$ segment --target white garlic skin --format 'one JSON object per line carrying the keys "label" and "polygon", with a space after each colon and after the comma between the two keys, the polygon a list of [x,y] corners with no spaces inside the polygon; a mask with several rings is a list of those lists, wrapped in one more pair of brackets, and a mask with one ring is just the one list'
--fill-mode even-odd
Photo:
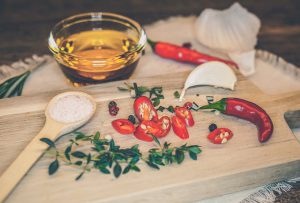
{"label": "white garlic skin", "polygon": [[196,37],[199,42],[208,47],[215,50],[225,53],[235,53],[244,52],[248,51],[253,50],[257,42],[257,35],[260,29],[261,23],[258,17],[248,11],[237,2],[232,5],[232,6],[225,10],[205,9],[200,15],[197,19],[195,23]]}

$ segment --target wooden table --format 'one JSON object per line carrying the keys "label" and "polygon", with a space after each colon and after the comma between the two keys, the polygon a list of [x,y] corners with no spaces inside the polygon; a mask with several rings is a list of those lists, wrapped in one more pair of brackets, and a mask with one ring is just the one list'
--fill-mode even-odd
{"label": "wooden table", "polygon": [[[49,32],[53,25],[60,20],[68,16],[84,12],[97,11],[116,12],[130,17],[145,25],[154,21],[176,15],[197,15],[205,8],[209,7],[219,9],[225,9],[235,1],[231,0],[218,1],[214,0],[156,0],[151,1],[143,0],[125,0],[119,1],[103,0],[99,1],[79,0],[66,0],[62,1],[52,0],[43,1],[39,0],[0,0],[0,64],[9,64],[19,59],[30,56],[33,54],[48,54],[47,41]],[[258,48],[270,51],[283,57],[288,61],[300,66],[300,55],[298,54],[300,46],[300,0],[289,0],[283,1],[279,0],[249,1],[241,1],[239,2],[257,15],[262,21],[262,28],[259,35]],[[299,196],[299,191],[295,190],[289,193],[293,196]],[[289,196],[286,196],[278,202],[289,202]]]}

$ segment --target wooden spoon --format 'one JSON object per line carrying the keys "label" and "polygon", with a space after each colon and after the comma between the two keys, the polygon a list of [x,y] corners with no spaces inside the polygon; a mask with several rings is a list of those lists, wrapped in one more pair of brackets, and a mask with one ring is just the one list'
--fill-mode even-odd
{"label": "wooden spoon", "polygon": [[[48,147],[46,144],[41,142],[40,139],[44,137],[54,140],[58,138],[62,135],[72,131],[78,128],[86,123],[93,115],[96,109],[96,103],[94,99],[89,95],[85,93],[81,92],[67,92],[55,96],[48,104],[45,111],[46,119],[45,125],[42,129],[38,134],[25,148],[20,154],[17,158],[6,170],[0,177],[0,202],[3,202],[6,198],[32,166],[41,156]],[[88,115],[79,121],[67,123],[60,122],[53,119],[50,115],[50,110],[57,101],[62,98],[70,95],[74,95],[86,98],[90,100],[93,106],[93,111]]]}

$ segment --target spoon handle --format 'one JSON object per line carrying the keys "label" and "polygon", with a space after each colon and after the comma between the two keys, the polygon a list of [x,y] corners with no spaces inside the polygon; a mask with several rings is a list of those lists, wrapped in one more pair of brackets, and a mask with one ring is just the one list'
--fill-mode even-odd
{"label": "spoon handle", "polygon": [[40,132],[25,148],[19,155],[16,159],[3,173],[0,178],[0,202],[3,202],[18,183],[29,170],[32,166],[41,156],[48,147],[48,145],[40,141],[40,138],[45,137],[52,139],[59,133],[60,129],[53,126],[51,128],[46,125]]}

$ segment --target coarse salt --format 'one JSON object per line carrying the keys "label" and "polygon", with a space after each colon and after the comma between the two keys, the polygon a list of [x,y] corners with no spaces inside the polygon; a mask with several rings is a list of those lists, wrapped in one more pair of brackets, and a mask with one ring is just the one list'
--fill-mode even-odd
{"label": "coarse salt", "polygon": [[67,95],[63,97],[58,99],[55,104],[51,107],[49,111],[51,118],[57,121],[66,123],[70,123],[82,120],[83,119],[92,114],[93,110],[93,105],[91,101],[87,98],[83,96],[77,95]]}

